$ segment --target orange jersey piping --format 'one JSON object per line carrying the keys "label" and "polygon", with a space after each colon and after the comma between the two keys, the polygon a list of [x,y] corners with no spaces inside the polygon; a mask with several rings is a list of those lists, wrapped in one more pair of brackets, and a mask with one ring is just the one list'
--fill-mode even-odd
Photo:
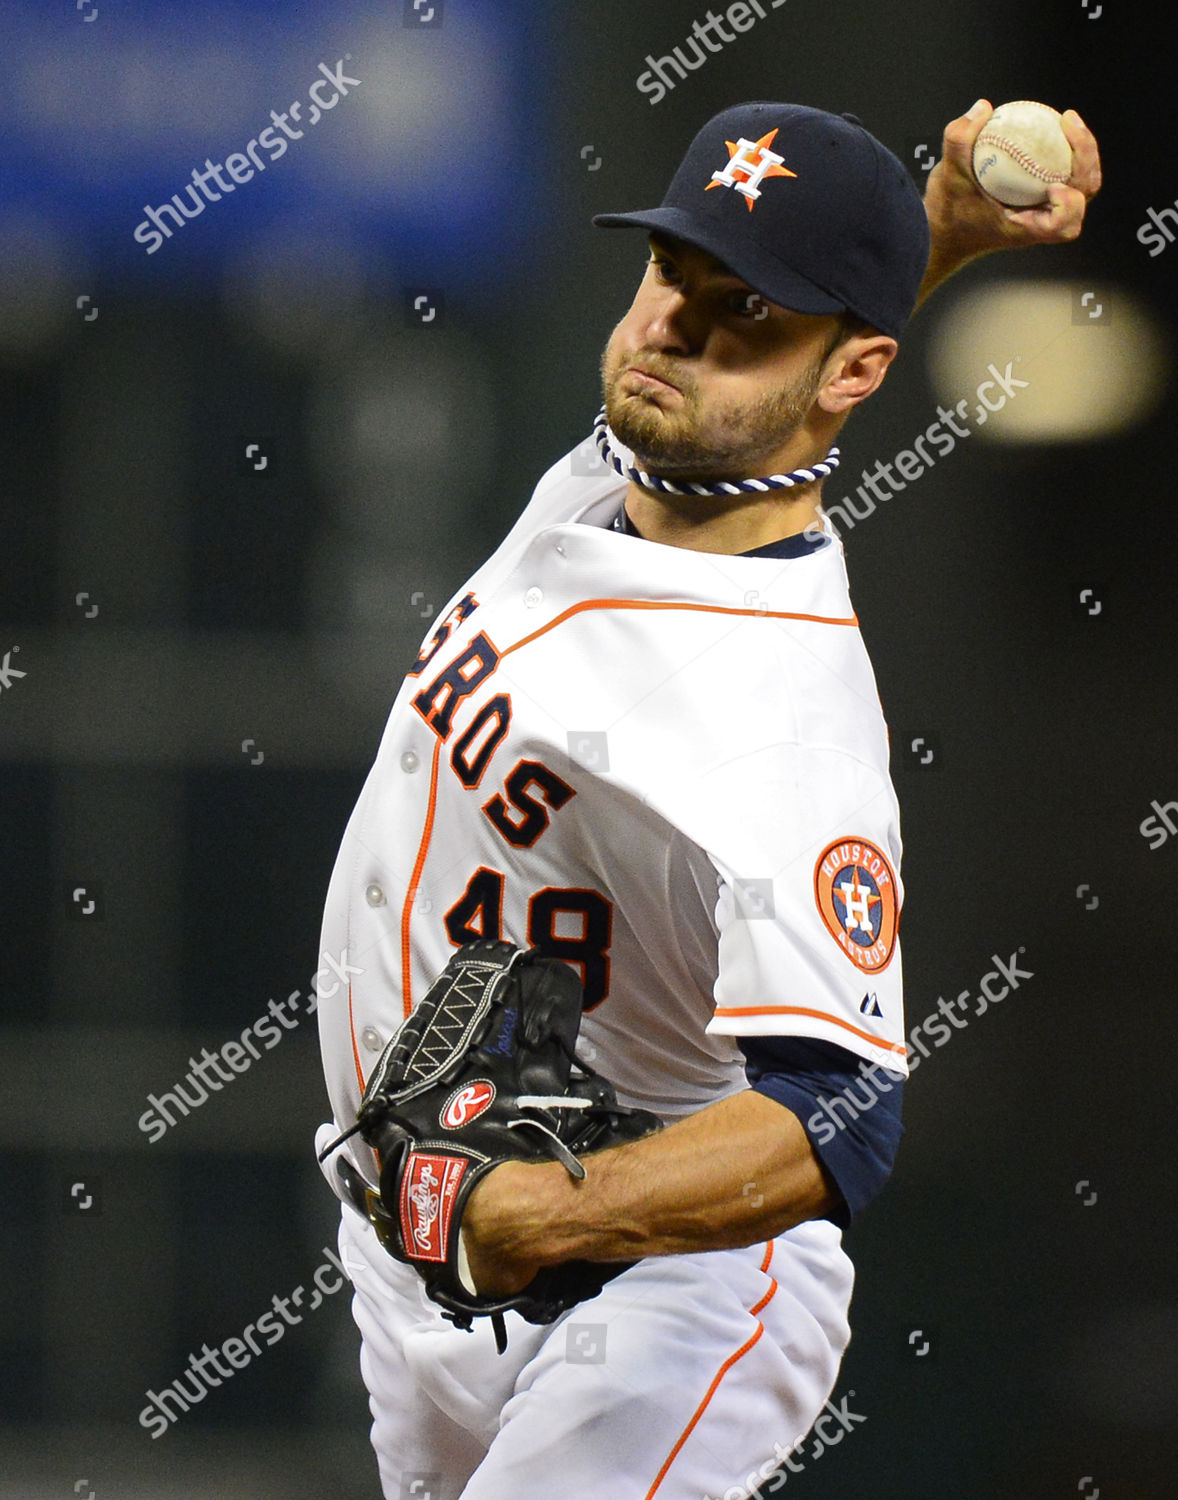
{"label": "orange jersey piping", "polygon": [[348,1005],[349,1025],[353,1055],[358,1082],[361,1095],[365,1092],[365,1082],[355,1034],[353,1009],[352,988],[349,980],[348,991]]}
{"label": "orange jersey piping", "polygon": [[877,1047],[906,1056],[906,1047],[882,1040],[844,1020],[820,1011],[802,1007],[784,1006],[737,1007],[717,1006],[715,1016],[733,1016],[799,1015],[817,1019],[842,1028]]}
{"label": "orange jersey piping", "polygon": [[407,1018],[412,1008],[410,961],[410,924],[419,882],[431,839],[436,807],[439,765],[442,742],[438,739],[435,743],[431,767],[429,792],[426,816],[417,856],[403,908],[401,927],[401,956],[403,1013]]}
{"label": "orange jersey piping", "polygon": [[582,601],[568,608],[545,625],[500,652],[500,659],[521,648],[583,611],[602,609],[667,610],[689,610],[698,612],[775,619],[786,619],[841,626],[858,626],[857,617],[829,617],[800,613],[778,612],[761,609],[696,604],[674,601],[643,601],[609,598]]}

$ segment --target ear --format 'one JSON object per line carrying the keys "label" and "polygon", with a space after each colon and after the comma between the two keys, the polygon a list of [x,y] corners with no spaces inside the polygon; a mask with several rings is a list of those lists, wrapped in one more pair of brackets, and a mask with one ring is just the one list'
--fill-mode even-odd
{"label": "ear", "polygon": [[870,332],[851,336],[834,350],[827,360],[826,374],[816,399],[822,410],[832,414],[843,414],[872,394],[882,382],[889,366],[898,351],[898,342],[890,336]]}

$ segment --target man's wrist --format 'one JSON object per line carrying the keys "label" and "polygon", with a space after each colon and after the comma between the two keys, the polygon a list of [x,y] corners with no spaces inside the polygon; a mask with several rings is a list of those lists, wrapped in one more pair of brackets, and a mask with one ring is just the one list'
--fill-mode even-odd
{"label": "man's wrist", "polygon": [[529,1263],[538,1268],[558,1264],[570,1257],[571,1252],[559,1242],[563,1225],[562,1190],[569,1176],[560,1163],[511,1161],[502,1163],[479,1184],[471,1198],[463,1221],[469,1235],[467,1243],[475,1262]]}

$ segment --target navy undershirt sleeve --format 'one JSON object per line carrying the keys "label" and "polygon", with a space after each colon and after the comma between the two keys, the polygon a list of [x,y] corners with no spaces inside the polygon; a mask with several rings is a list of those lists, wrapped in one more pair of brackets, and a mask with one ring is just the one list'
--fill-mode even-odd
{"label": "navy undershirt sleeve", "polygon": [[844,1201],[826,1216],[845,1230],[880,1192],[891,1171],[903,1129],[901,1118],[903,1076],[874,1064],[833,1043],[792,1036],[736,1037],[746,1060],[746,1074],[751,1087],[789,1108],[798,1117],[816,1155],[835,1182]]}

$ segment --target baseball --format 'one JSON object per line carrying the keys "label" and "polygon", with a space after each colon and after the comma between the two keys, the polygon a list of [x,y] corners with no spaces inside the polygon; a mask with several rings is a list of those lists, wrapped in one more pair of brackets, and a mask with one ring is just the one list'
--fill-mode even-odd
{"label": "baseball", "polygon": [[1059,112],[1045,104],[1025,100],[1006,103],[998,107],[979,135],[973,149],[973,170],[977,181],[986,193],[1004,205],[1020,208],[1035,206],[1047,201],[1047,189],[1050,184],[1066,182],[1070,178],[1072,163],[1071,148],[1061,126]]}

